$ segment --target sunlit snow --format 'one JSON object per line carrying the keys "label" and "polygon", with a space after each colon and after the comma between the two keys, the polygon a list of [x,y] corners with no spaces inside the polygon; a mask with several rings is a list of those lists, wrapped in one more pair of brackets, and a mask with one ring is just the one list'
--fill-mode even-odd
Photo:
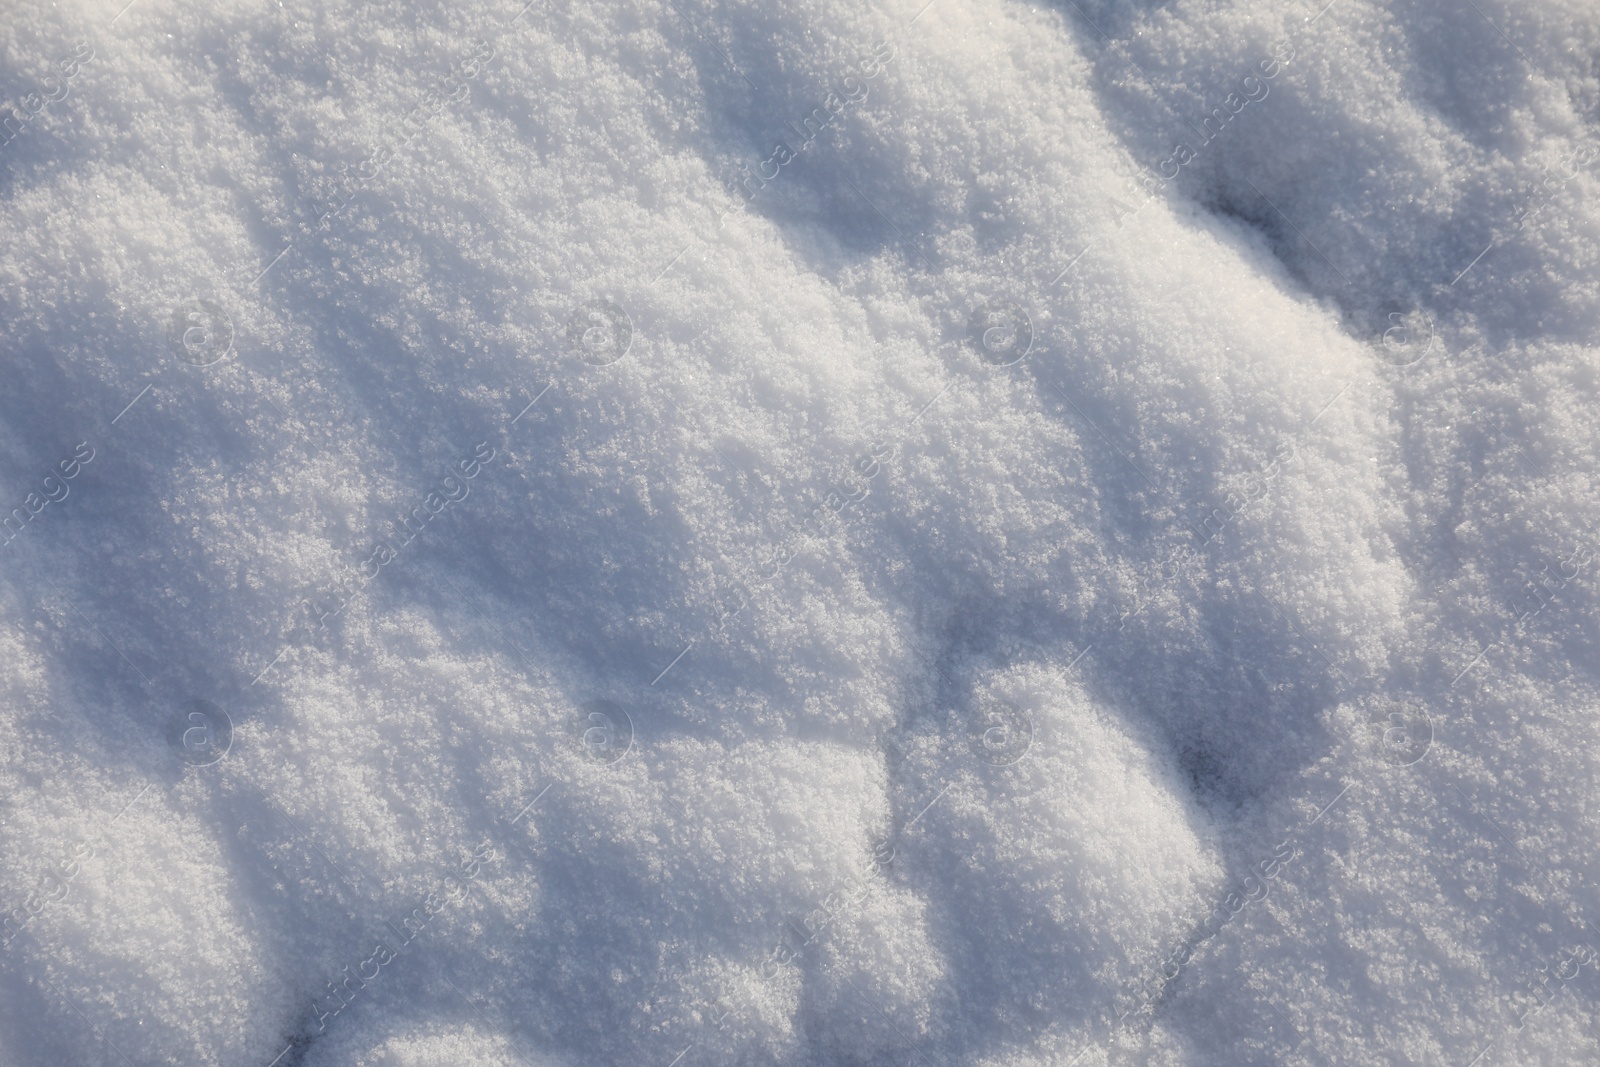
{"label": "sunlit snow", "polygon": [[1600,445],[1600,9],[1590,0],[874,0],[330,1],[18,0],[0,28],[0,1065],[58,1064],[1069,1067],[1116,1065],[1578,1065],[1600,1063]]}

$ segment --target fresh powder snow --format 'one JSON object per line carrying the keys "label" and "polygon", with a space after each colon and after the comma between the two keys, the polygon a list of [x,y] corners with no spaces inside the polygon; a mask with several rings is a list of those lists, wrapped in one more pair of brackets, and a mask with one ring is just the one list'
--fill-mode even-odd
{"label": "fresh powder snow", "polygon": [[1600,16],[1594,0],[600,0],[238,0],[13,0],[0,30],[0,1065],[840,1067],[1579,1066],[1600,1063]]}

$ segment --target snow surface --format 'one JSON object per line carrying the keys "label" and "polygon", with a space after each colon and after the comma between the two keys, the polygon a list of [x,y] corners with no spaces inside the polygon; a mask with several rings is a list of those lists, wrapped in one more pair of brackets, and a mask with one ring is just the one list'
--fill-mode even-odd
{"label": "snow surface", "polygon": [[1600,1063],[1600,618],[1596,423],[1600,364],[1600,13],[1593,0],[1062,0],[478,2],[18,0],[0,24],[0,346],[0,909],[0,1064],[458,1065],[1571,1065]]}

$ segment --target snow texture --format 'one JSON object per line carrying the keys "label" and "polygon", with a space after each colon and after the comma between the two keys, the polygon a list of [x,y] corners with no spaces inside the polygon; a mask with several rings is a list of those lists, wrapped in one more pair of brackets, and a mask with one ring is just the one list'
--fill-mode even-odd
{"label": "snow texture", "polygon": [[0,39],[0,1064],[705,1066],[1572,1065],[1600,1063],[1600,454],[1600,9],[1590,0],[788,0],[410,0],[13,0]]}

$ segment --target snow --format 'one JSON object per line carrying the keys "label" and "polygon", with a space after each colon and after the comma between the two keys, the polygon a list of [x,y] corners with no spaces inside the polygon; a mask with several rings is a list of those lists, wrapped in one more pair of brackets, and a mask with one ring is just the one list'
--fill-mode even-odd
{"label": "snow", "polygon": [[926,1064],[930,1065],[1579,1064],[1600,1061],[1600,698],[1596,405],[1600,393],[1600,9],[1578,0],[894,2],[327,3],[23,0],[0,32],[0,323],[0,1033],[0,1064]]}

